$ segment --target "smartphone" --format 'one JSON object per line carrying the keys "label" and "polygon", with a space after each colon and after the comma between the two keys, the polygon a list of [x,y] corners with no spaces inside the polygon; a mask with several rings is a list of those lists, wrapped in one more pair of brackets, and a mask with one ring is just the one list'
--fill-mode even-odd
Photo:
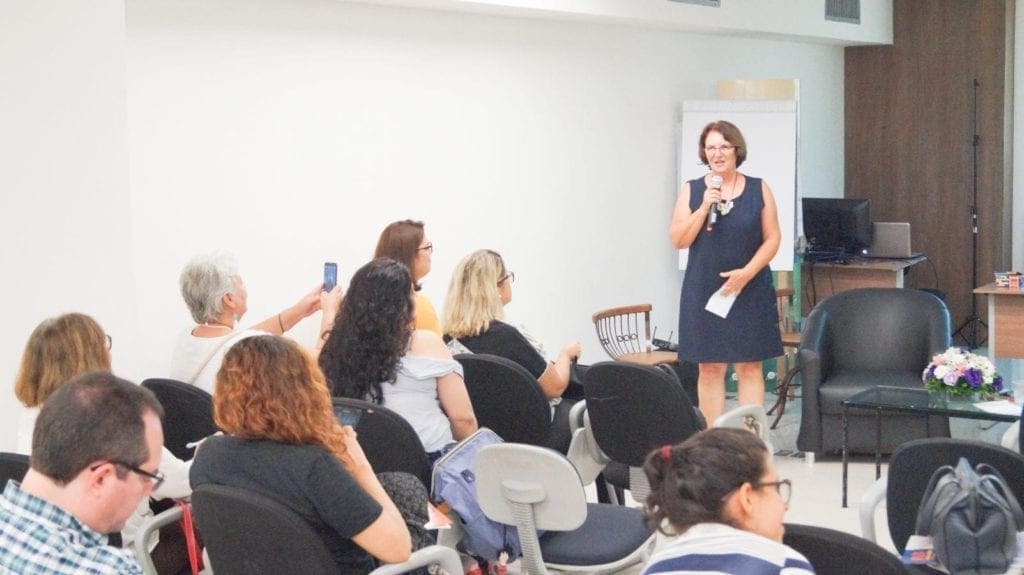
{"label": "smartphone", "polygon": [[335,414],[339,422],[343,426],[350,426],[355,429],[362,414],[362,410],[356,407],[342,406],[335,406]]}
{"label": "smartphone", "polygon": [[337,264],[334,262],[324,262],[323,279],[324,291],[331,292],[337,284]]}

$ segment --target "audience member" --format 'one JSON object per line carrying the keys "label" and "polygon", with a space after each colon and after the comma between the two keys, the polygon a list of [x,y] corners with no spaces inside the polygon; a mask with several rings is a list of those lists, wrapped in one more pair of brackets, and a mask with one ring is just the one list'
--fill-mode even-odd
{"label": "audience member", "polygon": [[581,384],[574,382],[574,361],[580,356],[581,346],[575,341],[565,344],[554,362],[549,362],[539,341],[531,337],[522,329],[505,322],[504,308],[512,299],[512,285],[516,277],[506,266],[500,254],[491,250],[477,250],[461,260],[453,272],[444,308],[444,328],[449,348],[454,353],[484,353],[501,356],[521,365],[534,376],[553,407],[553,428],[559,431],[567,448],[569,439],[568,413],[572,403],[561,399],[581,399],[583,395]]}
{"label": "audience member", "polygon": [[433,252],[433,245],[425,236],[423,221],[401,220],[389,224],[382,232],[375,250],[374,258],[389,258],[405,264],[411,274],[414,291],[414,313],[415,329],[429,330],[440,336],[442,332],[434,306],[426,296],[421,293],[420,280],[431,271],[431,256]]}
{"label": "audience member", "polygon": [[52,393],[41,409],[33,432],[31,466],[22,482],[9,481],[0,498],[0,572],[21,574],[88,573],[134,574],[142,572],[132,552],[107,545],[106,533],[119,531],[136,508],[163,480],[158,471],[163,435],[160,420],[163,413],[160,404],[149,390],[104,372],[92,372],[75,377]]}
{"label": "audience member", "polygon": [[[111,372],[112,339],[92,317],[79,313],[70,313],[42,321],[31,334],[22,357],[20,369],[16,377],[15,392],[18,398],[26,407],[19,420],[17,452],[31,455],[33,433],[40,408],[55,391],[73,377],[91,371]],[[152,495],[155,499],[182,498],[191,494],[188,475],[191,462],[183,462],[161,445],[160,473],[166,478]],[[161,569],[174,570],[175,566],[183,566],[188,563],[181,531],[178,525],[172,525],[160,531],[161,545],[153,550],[154,563]],[[122,534],[122,541],[126,547],[131,543],[138,528],[152,514],[147,500],[143,500],[135,514],[127,522]]]}
{"label": "audience member", "polygon": [[664,445],[647,456],[644,466],[651,490],[645,505],[649,522],[666,536],[677,536],[656,550],[643,571],[644,575],[666,573],[673,574],[706,573],[740,574],[755,573],[796,575],[814,572],[806,558],[782,543],[784,531],[783,516],[787,509],[791,486],[789,480],[779,480],[771,456],[760,439],[746,430],[727,428],[713,428],[696,434],[677,446]]}
{"label": "audience member", "polygon": [[214,253],[194,257],[182,270],[179,281],[181,293],[192,316],[197,325],[179,337],[171,360],[170,377],[194,385],[212,394],[215,376],[225,353],[230,347],[244,338],[264,334],[282,334],[320,309],[322,285],[306,294],[294,305],[246,329],[238,329],[238,323],[247,311],[247,289],[239,274],[234,258],[226,253]]}
{"label": "audience member", "polygon": [[342,572],[366,573],[374,567],[370,555],[386,562],[403,562],[410,555],[410,536],[401,514],[376,477],[350,427],[342,427],[335,418],[328,389],[315,361],[294,342],[280,337],[263,335],[246,338],[232,346],[225,356],[217,376],[214,410],[215,423],[229,435],[207,438],[198,454],[190,476],[194,487],[210,483],[246,489],[269,496],[295,511],[317,531]]}
{"label": "audience member", "polygon": [[390,259],[377,259],[363,266],[354,275],[331,332],[319,357],[320,365],[336,396],[363,399],[386,406],[405,418],[416,431],[432,462],[453,444],[476,431],[477,423],[463,378],[461,366],[455,361],[439,336],[430,331],[412,329],[413,302],[410,274],[405,265]]}

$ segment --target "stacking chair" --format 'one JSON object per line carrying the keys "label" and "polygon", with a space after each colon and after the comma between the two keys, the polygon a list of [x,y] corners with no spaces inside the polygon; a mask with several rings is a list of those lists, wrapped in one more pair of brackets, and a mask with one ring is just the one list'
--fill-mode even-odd
{"label": "stacking chair", "polygon": [[[493,521],[516,527],[523,550],[522,572],[534,575],[547,575],[547,568],[562,571],[612,572],[646,559],[654,542],[654,536],[645,523],[643,511],[637,508],[587,502],[583,486],[576,470],[564,456],[547,448],[521,444],[504,443],[484,447],[477,456],[474,466],[479,504],[485,515]],[[545,530],[544,535],[538,535],[538,530]]]}
{"label": "stacking chair", "polygon": [[[324,575],[337,573],[337,568],[328,550],[312,527],[289,508],[263,495],[237,488],[215,485],[201,485],[193,491],[192,502],[196,524],[202,532],[213,571],[218,575],[265,573],[301,573],[305,575]],[[433,545],[415,552],[409,560],[399,564],[385,565],[373,571],[373,575],[393,575],[437,564],[449,573],[462,573],[461,562],[455,549]]]}
{"label": "stacking chair", "polygon": [[1020,502],[1024,506],[1024,457],[1020,454],[997,445],[977,441],[946,438],[930,438],[907,442],[891,454],[887,475],[880,478],[862,498],[859,510],[862,534],[868,540],[875,541],[874,512],[883,499],[886,503],[887,521],[891,538],[897,550],[903,552],[910,536],[914,533],[918,509],[932,474],[938,468],[945,465],[956,465],[961,457],[966,457],[971,464],[986,463],[998,470]]}
{"label": "stacking chair", "polygon": [[678,443],[704,428],[696,411],[678,382],[673,376],[657,368],[637,364],[613,361],[606,361],[593,364],[584,375],[586,410],[592,434],[598,448],[614,463],[628,466],[628,485],[622,485],[622,478],[613,473],[606,473],[606,479],[614,485],[629,488],[634,499],[642,502],[649,490],[642,466],[647,453],[663,445]]}
{"label": "stacking chair", "polygon": [[653,307],[648,303],[607,309],[593,314],[592,318],[598,338],[603,348],[612,359],[650,365],[665,363],[674,363],[678,360],[676,352],[652,350],[650,323],[650,313]]}
{"label": "stacking chair", "polygon": [[834,575],[861,575],[867,573],[874,575],[903,575],[909,573],[899,557],[872,542],[848,533],[822,527],[794,524],[786,524],[783,542],[806,557],[816,573]]}
{"label": "stacking chair", "polygon": [[335,397],[333,403],[336,414],[346,408],[360,411],[361,415],[355,427],[360,445],[375,472],[405,472],[417,477],[429,492],[431,472],[427,457],[423,446],[415,431],[407,421],[395,412],[383,406],[360,400]]}
{"label": "stacking chair", "polygon": [[[944,351],[950,344],[950,316],[947,306],[933,295],[917,290],[894,288],[861,288],[838,293],[819,303],[810,314],[802,330],[799,352],[802,385],[801,420],[797,443],[801,451],[822,454],[841,450],[843,446],[842,402],[855,394],[879,385],[922,388],[921,374],[933,355]],[[890,453],[903,442],[924,437],[949,437],[949,425],[946,417],[896,413],[881,414],[881,444],[883,452]],[[849,448],[853,451],[874,452],[877,438],[875,413],[852,410],[848,418]]]}
{"label": "stacking chair", "polygon": [[176,457],[184,461],[191,459],[194,453],[194,448],[185,447],[190,443],[195,442],[216,432],[217,428],[213,421],[212,396],[203,390],[180,381],[169,379],[150,378],[143,381],[141,385],[151,390],[163,406],[165,413],[163,428],[165,439],[164,444]]}
{"label": "stacking chair", "polygon": [[463,366],[466,385],[479,426],[489,428],[500,436],[506,442],[523,443],[554,448],[564,453],[568,448],[568,437],[564,438],[553,432],[550,405],[535,378],[522,366],[505,358],[488,354],[459,354],[454,357]]}
{"label": "stacking chair", "polygon": [[6,487],[8,480],[12,479],[20,482],[23,478],[29,468],[29,455],[15,453],[3,452],[0,455],[0,492]]}

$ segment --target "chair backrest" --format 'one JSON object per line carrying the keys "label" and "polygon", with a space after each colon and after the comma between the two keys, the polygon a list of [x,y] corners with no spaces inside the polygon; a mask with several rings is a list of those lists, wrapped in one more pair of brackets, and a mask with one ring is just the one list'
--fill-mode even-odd
{"label": "chair backrest", "polygon": [[894,288],[861,288],[838,293],[827,298],[812,310],[804,327],[800,348],[814,350],[821,356],[822,364],[832,370],[863,370],[920,372],[928,363],[931,356],[949,347],[951,330],[949,310],[943,302],[933,295],[917,290]]}
{"label": "chair backrest", "polygon": [[584,389],[591,428],[598,447],[612,460],[634,467],[641,467],[646,456],[650,451],[662,445],[679,443],[702,428],[694,408],[679,383],[669,374],[657,368],[624,362],[605,361],[594,364],[584,373]]}
{"label": "chair backrest", "polygon": [[860,575],[866,573],[874,575],[902,575],[908,572],[899,557],[872,542],[852,534],[822,527],[786,523],[783,543],[805,556],[817,573],[835,575]]}
{"label": "chair backrest", "polygon": [[608,355],[614,359],[626,354],[651,352],[650,314],[652,307],[649,303],[608,309],[596,312],[592,317],[598,339]]}
{"label": "chair backrest", "polygon": [[418,478],[429,491],[430,487],[430,468],[424,448],[416,432],[408,422],[395,412],[380,405],[356,399],[334,397],[333,402],[335,413],[339,414],[343,408],[358,410],[361,414],[355,427],[360,445],[375,472],[406,472]]}
{"label": "chair backrest", "polygon": [[194,448],[187,448],[186,444],[197,441],[216,432],[217,428],[213,420],[212,396],[203,390],[180,381],[169,379],[151,378],[143,381],[141,385],[151,390],[163,406],[165,414],[163,424],[164,444],[168,450],[181,460],[190,460],[194,453]]}
{"label": "chair backrest", "polygon": [[477,455],[474,466],[479,504],[485,515],[492,520],[509,525],[517,525],[514,501],[532,504],[534,528],[541,530],[571,531],[583,524],[587,515],[586,495],[578,473],[569,461],[559,453],[547,448],[522,444],[502,443],[483,447]]}
{"label": "chair backrest", "polygon": [[546,446],[551,445],[552,437],[550,404],[545,397],[537,381],[525,368],[507,358],[486,354],[459,354],[453,357],[463,366],[466,385],[479,426],[489,428],[507,442]]}
{"label": "chair backrest", "polygon": [[29,468],[29,455],[6,452],[0,452],[0,492],[4,489],[9,479],[13,479],[20,482],[24,477]]}
{"label": "chair backrest", "polygon": [[301,573],[308,575],[336,573],[338,568],[326,546],[313,528],[289,508],[262,495],[234,487],[207,484],[198,486],[192,493],[192,505],[195,522],[201,533],[214,570],[219,575],[262,573]]}
{"label": "chair backrest", "polygon": [[894,451],[890,460],[887,477],[886,506],[890,536],[897,550],[903,551],[910,536],[914,531],[917,512],[928,483],[933,472],[943,465],[956,465],[961,457],[966,457],[971,464],[986,463],[998,470],[1020,502],[1024,506],[1024,456],[1000,446],[978,441],[944,438],[929,438],[907,442]]}

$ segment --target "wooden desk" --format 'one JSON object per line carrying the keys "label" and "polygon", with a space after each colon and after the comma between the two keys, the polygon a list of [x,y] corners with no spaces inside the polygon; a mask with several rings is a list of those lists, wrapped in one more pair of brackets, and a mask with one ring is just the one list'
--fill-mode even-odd
{"label": "wooden desk", "polygon": [[807,315],[815,304],[836,293],[854,289],[871,287],[900,288],[904,287],[904,274],[907,269],[927,259],[925,256],[908,259],[876,259],[854,258],[847,264],[840,264],[829,262],[804,262],[802,272],[804,286],[803,315]]}
{"label": "wooden desk", "polygon": [[976,294],[983,294],[987,296],[988,304],[988,326],[989,330],[988,341],[989,357],[993,360],[998,357],[1009,358],[1024,358],[1024,291],[1015,289],[999,288],[993,283],[972,290]]}

